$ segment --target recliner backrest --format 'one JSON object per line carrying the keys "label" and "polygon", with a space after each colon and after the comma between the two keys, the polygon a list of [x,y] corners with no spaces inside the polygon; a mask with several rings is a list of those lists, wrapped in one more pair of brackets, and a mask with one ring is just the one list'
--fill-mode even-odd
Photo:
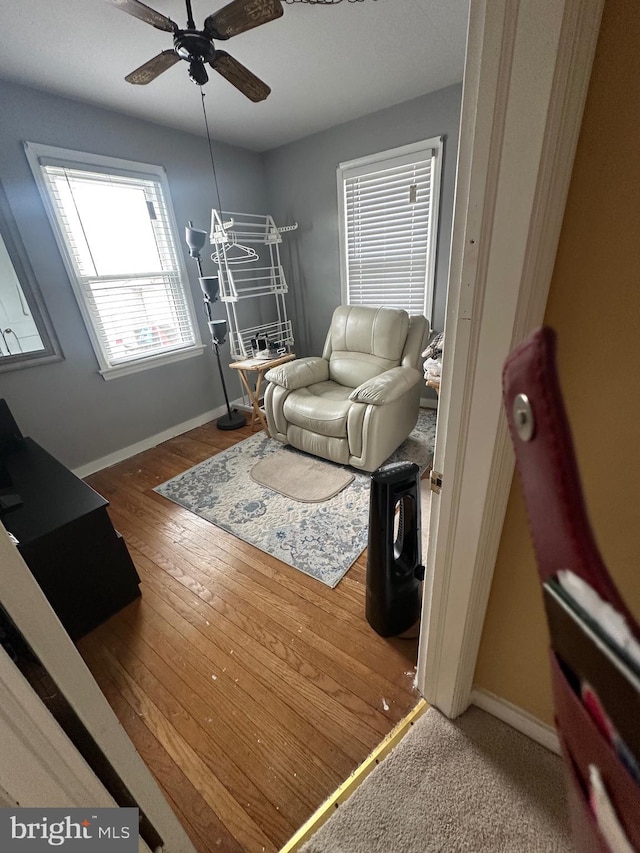
{"label": "recliner backrest", "polygon": [[410,324],[408,312],[400,309],[342,305],[338,307],[334,312],[323,355],[329,362],[329,375],[332,380],[348,387],[355,387],[387,370],[400,365],[404,354]]}
{"label": "recliner backrest", "polygon": [[429,321],[422,315],[410,315],[409,329],[406,342],[401,361],[401,365],[405,367],[412,367],[422,372],[423,359],[422,354],[426,346],[430,335],[431,329]]}

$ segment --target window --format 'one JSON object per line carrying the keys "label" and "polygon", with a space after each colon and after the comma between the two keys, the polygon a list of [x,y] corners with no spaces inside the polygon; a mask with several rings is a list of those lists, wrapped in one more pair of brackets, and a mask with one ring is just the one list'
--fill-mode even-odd
{"label": "window", "polygon": [[342,297],[345,304],[381,305],[403,308],[411,314],[419,313],[431,320],[434,285],[440,175],[443,140],[439,137],[343,164],[338,167],[338,192],[340,211],[340,233]]}
{"label": "window", "polygon": [[170,210],[168,187],[163,168],[26,143],[25,148],[55,233],[104,378],[110,378],[203,352],[193,318],[193,308],[175,237],[176,230]]}

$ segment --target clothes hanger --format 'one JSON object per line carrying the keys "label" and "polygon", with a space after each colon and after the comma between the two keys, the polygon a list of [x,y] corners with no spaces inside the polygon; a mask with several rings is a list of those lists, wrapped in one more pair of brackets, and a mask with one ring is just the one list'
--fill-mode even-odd
{"label": "clothes hanger", "polygon": [[[233,241],[212,253],[211,258],[219,267],[225,260],[227,264],[237,264],[251,262],[259,259],[258,253],[252,248]],[[234,251],[238,253],[234,255]]]}

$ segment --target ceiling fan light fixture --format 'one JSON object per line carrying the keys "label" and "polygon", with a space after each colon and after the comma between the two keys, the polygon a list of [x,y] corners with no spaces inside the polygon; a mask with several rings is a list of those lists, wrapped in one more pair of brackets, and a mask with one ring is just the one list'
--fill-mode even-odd
{"label": "ceiling fan light fixture", "polygon": [[208,82],[208,75],[202,60],[198,58],[191,59],[189,66],[189,76],[192,81],[201,87]]}

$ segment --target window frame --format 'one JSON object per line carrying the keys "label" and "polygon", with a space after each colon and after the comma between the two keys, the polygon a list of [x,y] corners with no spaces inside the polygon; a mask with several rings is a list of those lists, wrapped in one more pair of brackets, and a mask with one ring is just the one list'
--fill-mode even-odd
{"label": "window frame", "polygon": [[339,230],[341,297],[343,304],[349,304],[349,282],[347,248],[348,244],[346,226],[346,182],[349,178],[373,173],[391,162],[411,158],[415,161],[428,159],[431,152],[431,180],[429,226],[429,242],[427,251],[426,274],[423,311],[425,316],[432,324],[437,251],[443,144],[443,136],[439,136],[340,163],[337,168],[337,187]]}
{"label": "window frame", "polygon": [[[206,348],[202,342],[190,285],[181,245],[165,168],[161,166],[83,152],[31,142],[24,142],[26,156],[42,199],[86,329],[98,362],[99,372],[105,381],[201,355]],[[55,205],[50,195],[42,167],[50,160],[63,167],[70,168],[91,169],[98,173],[119,175],[157,181],[166,206],[169,230],[174,246],[177,263],[177,270],[185,300],[186,308],[193,330],[194,343],[181,348],[150,355],[144,355],[121,364],[110,365],[100,337],[96,329],[88,306],[84,288],[78,276],[65,234],[60,225]]]}

